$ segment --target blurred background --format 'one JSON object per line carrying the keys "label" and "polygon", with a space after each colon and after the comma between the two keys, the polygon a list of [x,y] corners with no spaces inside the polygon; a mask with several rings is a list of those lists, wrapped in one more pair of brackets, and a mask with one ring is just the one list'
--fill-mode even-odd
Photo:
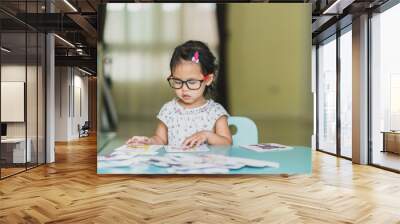
{"label": "blurred background", "polygon": [[109,139],[116,136],[120,140],[106,146],[113,147],[134,135],[153,135],[157,122],[156,116],[162,105],[174,97],[174,93],[165,80],[169,74],[169,61],[175,47],[188,40],[199,40],[207,43],[212,51],[217,56],[220,67],[217,80],[217,96],[215,100],[221,103],[232,116],[246,116],[255,121],[259,130],[259,142],[275,142],[284,144],[311,146],[311,137],[313,130],[313,105],[311,89],[311,5],[305,4],[197,4],[165,3],[161,4],[135,3],[109,3],[99,8],[99,19],[100,35],[98,47],[98,90],[98,110],[100,117],[100,149],[104,148]]}

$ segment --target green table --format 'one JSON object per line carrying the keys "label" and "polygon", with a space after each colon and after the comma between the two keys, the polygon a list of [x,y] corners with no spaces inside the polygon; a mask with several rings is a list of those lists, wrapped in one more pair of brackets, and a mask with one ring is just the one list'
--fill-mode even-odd
{"label": "green table", "polygon": [[[247,158],[252,159],[261,160],[279,163],[279,168],[263,167],[264,168],[250,167],[245,167],[238,169],[229,170],[228,174],[304,174],[304,173],[308,174],[312,172],[311,159],[311,150],[309,147],[297,146],[293,146],[293,149],[280,151],[258,152],[239,147],[240,146],[226,146],[222,147],[214,146],[209,146],[210,152],[183,153],[186,154],[198,155],[203,154],[214,154],[223,155],[231,157]],[[99,160],[97,172],[99,174],[170,174],[167,168],[151,165],[151,164],[144,166],[137,167],[133,166],[104,168],[108,161]],[[109,143],[108,147],[105,147],[98,152],[98,156],[106,156],[113,152],[113,147],[123,144],[123,141],[116,140]],[[157,151],[157,156],[164,156],[170,154],[162,148]]]}

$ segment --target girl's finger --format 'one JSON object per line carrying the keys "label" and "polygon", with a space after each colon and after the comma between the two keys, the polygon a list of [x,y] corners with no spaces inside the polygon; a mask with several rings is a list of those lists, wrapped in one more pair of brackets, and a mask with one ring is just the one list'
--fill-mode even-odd
{"label": "girl's finger", "polygon": [[192,145],[193,138],[189,138],[191,139],[188,139],[185,145],[183,145],[187,148],[190,148],[191,143]]}
{"label": "girl's finger", "polygon": [[200,138],[196,145],[196,147],[198,147],[204,143],[205,141],[205,139],[204,138]]}
{"label": "girl's finger", "polygon": [[192,141],[190,145],[190,148],[194,147],[197,143],[198,142],[198,138],[196,136]]}
{"label": "girl's finger", "polygon": [[130,140],[131,143],[136,143],[139,139],[141,137],[136,136],[133,136]]}
{"label": "girl's finger", "polygon": [[137,142],[141,142],[143,138],[142,136],[135,136],[135,141]]}
{"label": "girl's finger", "polygon": [[133,143],[134,139],[133,141],[133,138],[131,138],[127,140],[126,143],[126,144],[130,144]]}
{"label": "girl's finger", "polygon": [[146,144],[146,143],[145,139],[141,139],[136,141],[135,142],[135,143],[140,144]]}
{"label": "girl's finger", "polygon": [[136,139],[137,142],[144,143],[146,142],[148,138],[145,136],[138,136]]}
{"label": "girl's finger", "polygon": [[131,138],[133,142],[135,142],[139,140],[141,138],[138,136],[134,136]]}
{"label": "girl's finger", "polygon": [[185,139],[182,144],[182,147],[185,147],[187,143],[187,139]]}
{"label": "girl's finger", "polygon": [[126,144],[131,145],[145,144],[147,143],[146,139],[148,139],[147,137],[143,136],[134,136],[126,142]]}
{"label": "girl's finger", "polygon": [[182,145],[183,147],[187,147],[189,145],[192,138],[193,137],[189,137],[185,139]]}
{"label": "girl's finger", "polygon": [[186,148],[190,148],[191,145],[194,140],[193,136],[192,138],[191,136],[188,140],[186,146],[185,144]]}
{"label": "girl's finger", "polygon": [[191,140],[187,147],[188,148],[192,148],[192,146],[195,140]]}
{"label": "girl's finger", "polygon": [[145,145],[146,144],[149,144],[150,142],[150,138],[146,137],[145,137],[143,141]]}

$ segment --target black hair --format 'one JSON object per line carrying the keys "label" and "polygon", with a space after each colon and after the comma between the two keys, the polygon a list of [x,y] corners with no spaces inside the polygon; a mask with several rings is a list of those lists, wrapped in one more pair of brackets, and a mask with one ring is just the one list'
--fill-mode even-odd
{"label": "black hair", "polygon": [[206,96],[212,97],[214,92],[217,75],[218,66],[216,60],[216,58],[205,43],[200,41],[190,40],[180,45],[175,48],[171,58],[170,64],[170,68],[171,74],[177,65],[181,63],[183,59],[186,61],[191,61],[196,51],[198,51],[199,55],[199,63],[201,70],[204,75],[209,74],[214,74],[214,78],[213,82],[210,86],[206,86],[204,94]]}

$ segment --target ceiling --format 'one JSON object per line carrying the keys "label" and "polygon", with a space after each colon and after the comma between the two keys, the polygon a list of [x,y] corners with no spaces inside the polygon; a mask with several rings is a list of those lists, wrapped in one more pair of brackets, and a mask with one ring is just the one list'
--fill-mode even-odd
{"label": "ceiling", "polygon": [[[62,65],[79,66],[84,67],[92,71],[96,72],[97,44],[98,31],[97,26],[97,11],[100,4],[111,2],[135,2],[133,1],[107,0],[47,0],[47,9],[45,0],[38,1],[6,0],[1,0],[0,5],[0,19],[2,32],[9,34],[4,35],[5,40],[1,43],[10,42],[15,42],[7,47],[15,48],[15,55],[24,50],[24,40],[22,32],[27,28],[32,31],[47,32],[55,32],[60,38],[55,38],[56,51],[56,65]],[[312,4],[312,30],[313,42],[317,42],[321,38],[329,34],[329,30],[339,21],[346,17],[350,17],[349,21],[351,22],[351,17],[367,10],[375,8],[388,0],[255,0],[253,1],[229,1],[232,2],[259,2],[282,3],[308,3]],[[31,52],[30,47],[34,45],[29,45],[28,52]],[[143,2],[155,2],[153,1],[140,1]],[[157,2],[169,2],[167,1],[154,1]],[[48,13],[51,9],[52,13]]]}
{"label": "ceiling", "polygon": [[[78,66],[96,74],[97,14],[96,10],[101,1],[93,0],[71,0],[67,1],[61,0],[48,0],[46,9],[46,1],[36,1],[1,0],[0,5],[0,19],[2,34],[2,46],[13,50],[7,54],[7,60],[15,62],[23,60],[25,54],[28,58],[33,58],[37,49],[35,45],[29,43],[25,49],[25,31],[37,33],[44,32],[52,32],[56,33],[55,42],[56,66],[61,65]],[[28,43],[32,39],[33,35],[27,34]],[[48,13],[51,9],[52,13]]]}

